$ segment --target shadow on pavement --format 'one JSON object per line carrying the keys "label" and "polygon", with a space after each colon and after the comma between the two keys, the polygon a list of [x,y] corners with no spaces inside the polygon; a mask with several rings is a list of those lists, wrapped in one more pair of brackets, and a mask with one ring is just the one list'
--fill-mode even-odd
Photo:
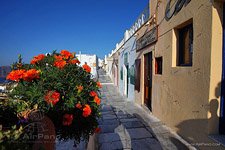
{"label": "shadow on pavement", "polygon": [[113,107],[109,105],[104,105],[102,111],[102,117],[99,121],[101,131],[97,136],[98,141],[99,145],[98,149],[103,150],[115,149],[119,149],[148,150],[158,150],[162,149],[162,148],[159,142],[147,128],[144,123],[133,114],[130,114],[115,107]]}

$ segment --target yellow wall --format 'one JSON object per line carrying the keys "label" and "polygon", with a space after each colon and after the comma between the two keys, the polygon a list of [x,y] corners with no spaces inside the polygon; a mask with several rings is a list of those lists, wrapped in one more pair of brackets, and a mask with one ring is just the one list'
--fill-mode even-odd
{"label": "yellow wall", "polygon": [[[153,50],[153,66],[152,113],[184,138],[190,142],[205,142],[210,141],[207,136],[210,134],[218,134],[218,122],[220,86],[222,66],[222,3],[203,0],[192,0],[188,5],[183,7],[179,13],[175,15],[167,22],[164,17],[167,0],[162,0],[156,13],[158,28],[158,40],[156,44],[147,47],[136,54],[137,58],[142,58],[141,65],[141,90],[139,93],[135,90],[136,102],[139,104],[143,105],[143,82],[144,84],[143,77],[144,62],[143,55]],[[193,31],[194,35],[193,46],[193,65],[190,67],[184,67],[176,66],[176,31],[174,29],[190,19],[193,21]],[[154,66],[154,58],[162,55],[163,59],[163,71],[162,75],[155,75]],[[138,32],[137,39],[141,37],[145,33],[152,28],[152,25],[147,25],[142,27]],[[150,0],[150,7],[151,15],[155,13],[157,0]],[[211,115],[210,111],[218,113]]]}
{"label": "yellow wall", "polygon": [[[223,7],[222,3],[218,3],[214,2],[213,4],[212,11],[212,32],[211,51],[211,63],[210,70],[211,68],[210,77],[210,83],[209,96],[209,100],[210,104],[216,103],[210,108],[210,111],[212,112],[208,112],[209,124],[208,129],[210,134],[211,133],[218,133],[218,126],[217,126],[219,122],[218,118],[219,114],[219,109],[215,108],[219,108],[220,102],[220,93],[221,87],[220,89],[221,84],[222,60],[222,33],[222,12]],[[210,113],[213,112],[215,113]]]}

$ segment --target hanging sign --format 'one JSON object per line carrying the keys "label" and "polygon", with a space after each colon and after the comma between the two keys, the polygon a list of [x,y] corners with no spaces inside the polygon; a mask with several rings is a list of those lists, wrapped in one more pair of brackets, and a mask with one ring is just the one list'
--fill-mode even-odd
{"label": "hanging sign", "polygon": [[157,26],[153,28],[151,30],[145,34],[140,38],[137,40],[136,45],[136,50],[138,51],[142,49],[147,46],[156,42],[158,37],[157,37],[158,35]]}

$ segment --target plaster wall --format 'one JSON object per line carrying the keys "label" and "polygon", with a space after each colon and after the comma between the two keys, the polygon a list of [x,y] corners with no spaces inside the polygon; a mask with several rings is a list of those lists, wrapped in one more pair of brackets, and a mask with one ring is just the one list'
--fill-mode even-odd
{"label": "plaster wall", "polygon": [[[136,57],[141,59],[141,91],[139,92],[135,91],[135,101],[142,106],[144,103],[143,93],[144,85],[143,77],[144,79],[144,54],[153,51],[153,76],[152,99],[152,113],[184,138],[190,142],[207,142],[211,140],[208,137],[209,134],[218,134],[218,118],[220,95],[220,87],[222,64],[222,25],[221,21],[222,9],[222,4],[218,2],[214,2],[203,0],[191,0],[189,4],[185,6],[167,22],[164,18],[167,1],[161,1],[157,10],[156,7],[157,0],[150,1],[150,8],[151,14],[155,13],[158,26],[158,41],[154,44],[147,47],[137,52]],[[187,21],[193,22],[193,63],[191,67],[185,67],[177,66],[177,38],[176,29],[183,25]],[[163,56],[163,68],[162,75],[156,75],[154,70],[155,62],[155,58],[160,56]],[[153,27],[152,25],[145,25],[138,31],[138,35],[137,39],[141,37]],[[218,114],[211,114],[215,112]]]}
{"label": "plaster wall", "polygon": [[[124,54],[127,53],[128,57],[128,73],[134,66],[136,54],[136,40],[134,36],[131,37],[131,38],[127,40],[123,47],[120,51],[119,60],[120,58],[119,69],[120,74],[121,72],[121,68],[125,69],[124,68]],[[134,95],[134,84],[131,83],[131,79],[129,75],[128,78],[128,93],[127,97],[128,101],[134,101],[135,96]],[[123,96],[124,94],[124,74],[123,76],[123,80],[122,80],[119,75],[119,91]]]}
{"label": "plaster wall", "polygon": [[86,61],[87,63],[91,68],[91,74],[95,77],[97,77],[97,73],[98,59],[96,55],[81,54],[76,54],[76,56],[79,60],[81,63],[80,62],[81,67]]}
{"label": "plaster wall", "polygon": [[4,85],[0,85],[0,91],[5,91],[6,90],[6,86]]}
{"label": "plaster wall", "polygon": [[123,82],[123,78],[120,77],[123,76],[123,62],[124,56],[123,58],[123,53],[121,53],[122,49],[120,52],[119,59],[119,66],[118,64],[119,68],[118,66],[119,72],[119,79],[118,77],[119,81],[119,91],[122,96],[123,94],[124,89]]}
{"label": "plaster wall", "polygon": [[107,73],[110,77],[111,79],[115,78],[113,76],[113,58],[107,58],[107,70],[106,71]]}

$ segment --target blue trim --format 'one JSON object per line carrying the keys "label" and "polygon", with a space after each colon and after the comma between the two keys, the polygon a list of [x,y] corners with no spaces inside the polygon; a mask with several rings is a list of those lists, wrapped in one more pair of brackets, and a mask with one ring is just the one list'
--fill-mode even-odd
{"label": "blue trim", "polygon": [[220,111],[220,115],[219,130],[220,134],[225,134],[225,2],[223,5],[223,38],[222,53],[222,74],[221,89],[221,96]]}

